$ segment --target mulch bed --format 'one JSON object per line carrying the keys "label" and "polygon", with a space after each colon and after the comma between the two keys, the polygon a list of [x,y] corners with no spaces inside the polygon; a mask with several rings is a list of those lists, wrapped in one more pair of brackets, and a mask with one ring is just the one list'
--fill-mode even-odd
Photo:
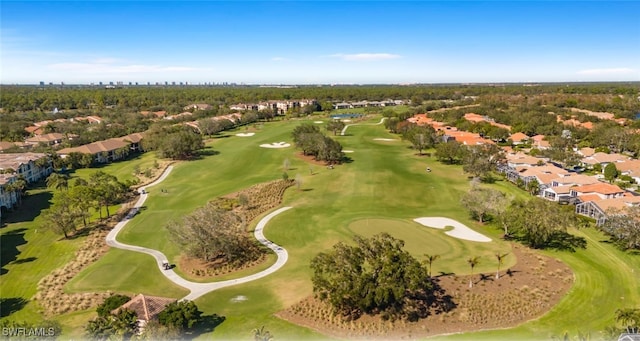
{"label": "mulch bed", "polygon": [[[312,297],[306,299],[283,311],[279,312],[277,316],[293,323],[307,327],[333,337],[351,339],[411,339],[444,334],[511,327],[541,316],[551,309],[568,292],[574,281],[574,276],[570,268],[560,261],[543,255],[518,244],[513,244],[513,253],[518,259],[518,263],[507,271],[502,271],[499,279],[495,279],[495,272],[470,276],[445,275],[436,278],[438,285],[443,288],[457,306],[449,312],[431,315],[416,322],[382,320],[380,316],[363,316],[354,321],[348,321],[334,314],[328,305]],[[474,283],[473,288],[469,288],[470,278]]]}

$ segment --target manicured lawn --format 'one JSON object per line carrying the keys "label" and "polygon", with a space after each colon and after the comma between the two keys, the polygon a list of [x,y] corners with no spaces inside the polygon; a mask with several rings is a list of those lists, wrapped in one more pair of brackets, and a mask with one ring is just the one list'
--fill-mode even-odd
{"label": "manicured lawn", "polygon": [[40,211],[48,207],[52,196],[51,192],[43,187],[28,191],[28,196],[24,198],[21,206],[4,218],[8,224],[0,230],[0,239],[2,268],[0,278],[0,297],[11,302],[23,302],[13,306],[2,304],[2,316],[17,320],[38,322],[41,318],[37,304],[30,299],[36,294],[38,281],[54,269],[62,266],[74,257],[75,252],[84,240],[85,236],[70,240],[65,240],[59,235],[53,233],[44,226],[42,218],[38,216]]}
{"label": "manicured lawn", "polygon": [[[67,285],[65,289],[71,292],[92,291],[106,291],[118,287],[118,292],[129,295],[135,295],[142,293],[150,295],[179,298],[189,294],[187,290],[172,283],[162,275],[153,258],[138,253],[117,249],[112,249],[96,263],[72,279]],[[131,264],[138,264],[132,267]]]}
{"label": "manicured lawn", "polygon": [[136,178],[133,173],[136,166],[143,172],[147,169],[151,169],[156,173],[160,172],[153,167],[154,161],[161,161],[157,158],[155,153],[144,153],[142,154],[135,155],[124,161],[120,161],[102,165],[96,168],[86,168],[75,170],[72,174],[73,177],[80,177],[86,179],[92,174],[99,170],[100,170],[117,177],[119,181],[133,180]]}
{"label": "manicured lawn", "polygon": [[[252,329],[263,326],[279,339],[314,339],[327,337],[279,319],[274,314],[312,294],[310,261],[318,252],[327,251],[337,242],[350,240],[355,233],[368,236],[384,231],[404,240],[407,250],[417,256],[427,253],[443,255],[434,265],[434,273],[441,271],[463,274],[469,271],[466,258],[480,255],[483,260],[475,271],[495,272],[494,252],[509,252],[509,245],[500,240],[501,230],[474,222],[460,203],[460,197],[471,185],[460,167],[440,164],[433,157],[419,156],[395,135],[389,134],[382,125],[350,126],[347,136],[336,137],[350,153],[351,161],[331,169],[313,164],[311,176],[308,164],[297,157],[295,148],[267,149],[258,147],[261,143],[291,142],[291,130],[301,122],[313,123],[313,119],[266,123],[253,137],[237,137],[234,132],[228,132],[207,144],[218,154],[176,164],[173,173],[156,188],[149,188],[150,196],[141,212],[132,220],[118,237],[119,241],[159,249],[175,262],[180,253],[180,249],[169,240],[165,226],[168,221],[179,218],[216,197],[230,193],[257,183],[281,178],[283,161],[288,158],[292,166],[288,173],[291,179],[299,174],[302,180],[301,191],[291,188],[286,192],[283,204],[294,208],[274,218],[265,229],[265,236],[287,249],[290,257],[286,265],[274,274],[253,282],[212,292],[195,301],[205,313],[223,315],[226,319],[215,331],[200,337],[220,339],[250,339]],[[551,312],[539,319],[509,330],[473,333],[445,337],[455,339],[548,339],[565,331],[596,331],[611,323],[615,309],[640,305],[640,257],[623,253],[601,240],[606,239],[594,230],[574,231],[589,240],[589,248],[574,253],[547,251],[543,252],[566,262],[576,272],[576,283],[567,296]],[[112,249],[100,260],[87,268],[67,286],[70,291],[113,291],[179,297],[185,293],[164,279],[149,256]],[[438,230],[417,225],[411,219],[425,216],[440,216],[455,219],[495,240],[489,243],[477,243],[455,239]],[[501,189],[516,197],[527,197],[526,193],[505,182],[499,181],[490,186]],[[65,318],[69,326],[78,324],[79,316]],[[513,265],[517,260],[510,254],[505,266]],[[365,123],[378,123],[381,117],[373,117]],[[378,141],[373,138],[392,138],[398,141]]]}

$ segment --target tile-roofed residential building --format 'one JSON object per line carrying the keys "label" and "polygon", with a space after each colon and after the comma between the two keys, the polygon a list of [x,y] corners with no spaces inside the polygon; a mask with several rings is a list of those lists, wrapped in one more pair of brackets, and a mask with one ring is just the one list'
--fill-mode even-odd
{"label": "tile-roofed residential building", "polygon": [[16,142],[0,141],[0,152],[3,152],[7,150],[14,149],[18,148],[23,149],[30,147],[31,147],[31,145],[21,142]]}
{"label": "tile-roofed residential building", "polygon": [[605,199],[621,197],[625,195],[626,191],[615,185],[600,182],[600,183],[578,186],[572,188],[571,191],[572,196],[577,197],[589,194],[593,194],[598,195],[601,199]]}
{"label": "tile-roofed residential building", "polygon": [[194,109],[195,110],[209,110],[213,109],[213,106],[209,104],[205,103],[196,103],[185,106],[183,109],[186,110]]}
{"label": "tile-roofed residential building", "polygon": [[95,161],[99,163],[105,163],[121,159],[125,157],[129,151],[136,151],[141,149],[139,143],[142,138],[141,132],[125,136],[91,143],[76,147],[62,149],[57,152],[61,157],[65,157],[72,153],[92,154],[95,158]]}
{"label": "tile-roofed residential building", "polygon": [[599,164],[604,167],[609,163],[615,163],[625,161],[631,159],[629,157],[621,154],[613,153],[610,154],[601,152],[597,152],[590,156],[582,158],[582,163],[586,165],[592,166],[596,164]]}
{"label": "tile-roofed residential building", "polygon": [[552,180],[556,179],[556,178],[569,175],[569,172],[562,168],[552,165],[547,165],[531,167],[524,168],[519,172],[521,177],[525,182],[525,184],[529,182],[526,178],[530,179],[535,178],[539,184],[549,186]]}
{"label": "tile-roofed residential building", "polygon": [[594,155],[595,153],[595,148],[585,147],[578,150],[577,153],[583,156],[584,157],[589,157]]}
{"label": "tile-roofed residential building", "polygon": [[[0,153],[0,170],[5,171],[11,169],[15,172],[17,176],[22,176],[29,183],[33,183],[45,178],[54,171],[48,156],[43,153],[32,153]],[[44,159],[46,162],[43,163],[38,160]]]}
{"label": "tile-roofed residential building", "polygon": [[596,220],[596,225],[600,226],[605,223],[608,215],[613,211],[621,212],[626,208],[640,205],[640,196],[629,196],[625,195],[625,196],[615,198],[586,200],[576,205],[576,213],[579,214],[590,217]]}
{"label": "tile-roofed residential building", "polygon": [[566,186],[561,186],[549,187],[545,188],[542,192],[542,197],[549,200],[554,201],[568,201],[572,198],[571,195],[571,189],[573,186],[564,185]]}
{"label": "tile-roofed residential building", "polygon": [[43,143],[51,146],[59,144],[65,139],[64,135],[60,133],[51,133],[47,134],[39,135],[25,139],[25,143],[33,145],[37,145],[41,143]]}
{"label": "tile-roofed residential building", "polygon": [[613,113],[603,112],[595,112],[587,110],[575,108],[571,108],[570,110],[574,112],[579,112],[587,114],[587,115],[596,117],[603,120],[612,120],[616,117]]}
{"label": "tile-roofed residential building", "polygon": [[494,142],[488,139],[482,138],[479,134],[462,131],[447,131],[444,136],[454,140],[468,146],[472,145],[495,144]]}
{"label": "tile-roofed residential building", "polygon": [[535,135],[532,137],[531,138],[533,141],[538,142],[543,140],[547,137],[545,135],[539,134],[537,135]]}
{"label": "tile-roofed residential building", "polygon": [[510,153],[505,155],[507,163],[510,167],[518,167],[522,166],[527,167],[531,167],[539,165],[541,163],[545,164],[545,159],[534,157],[527,154],[520,152],[513,154]]}
{"label": "tile-roofed residential building", "polygon": [[551,186],[555,187],[558,186],[579,186],[583,185],[596,184],[601,182],[594,176],[590,176],[582,174],[578,174],[570,173],[569,175],[563,176],[552,180]]}
{"label": "tile-roofed residential building", "polygon": [[164,119],[169,120],[177,119],[182,118],[189,117],[193,115],[191,112],[182,112],[182,113],[174,115],[165,116]]}
{"label": "tile-roofed residential building", "polygon": [[509,139],[511,139],[514,145],[522,144],[529,140],[530,138],[529,136],[521,132],[518,132],[511,135],[510,135]]}
{"label": "tile-roofed residential building", "polygon": [[637,182],[635,183],[640,183],[640,160],[634,159],[615,163],[616,167],[620,173],[620,174],[629,176],[633,178]]}
{"label": "tile-roofed residential building", "polygon": [[25,127],[25,131],[26,131],[30,134],[35,135],[39,135],[43,134],[44,130],[43,127],[33,125],[31,126]]}
{"label": "tile-roofed residential building", "polygon": [[86,121],[90,124],[97,124],[102,123],[103,119],[101,117],[97,116],[87,116],[83,117],[76,117],[71,120],[80,121]]}
{"label": "tile-roofed residential building", "polygon": [[127,309],[134,312],[137,318],[139,330],[143,329],[146,325],[148,323],[153,320],[157,320],[158,316],[166,307],[168,305],[176,301],[177,299],[140,294],[135,296],[130,300],[118,308],[115,309],[110,313],[115,314],[121,310]]}

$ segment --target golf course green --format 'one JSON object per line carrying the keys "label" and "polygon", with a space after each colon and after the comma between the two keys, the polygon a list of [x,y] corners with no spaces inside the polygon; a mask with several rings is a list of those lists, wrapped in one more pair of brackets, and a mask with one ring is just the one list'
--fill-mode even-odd
{"label": "golf course green", "polygon": [[[198,307],[206,314],[218,314],[226,318],[213,332],[201,335],[202,339],[250,339],[254,328],[265,326],[278,340],[327,339],[322,334],[277,318],[274,314],[312,295],[310,260],[320,252],[329,250],[337,241],[350,242],[353,235],[371,236],[383,231],[405,241],[405,249],[421,260],[426,253],[441,255],[432,271],[464,275],[470,272],[466,258],[479,256],[482,260],[474,272],[495,272],[495,253],[509,253],[512,246],[500,238],[501,229],[474,221],[460,203],[460,196],[470,188],[470,181],[460,166],[443,165],[432,157],[419,155],[397,136],[389,133],[379,124],[381,116],[373,116],[360,125],[350,126],[344,136],[334,136],[348,152],[348,161],[331,169],[303,160],[293,145],[291,132],[297,125],[325,118],[268,122],[255,128],[255,136],[235,136],[244,129],[230,131],[208,141],[205,155],[198,159],[176,163],[172,172],[164,182],[148,190],[149,197],[140,213],[131,220],[117,238],[120,242],[160,250],[175,264],[182,250],[170,241],[165,225],[218,197],[237,191],[255,184],[282,178],[285,160],[289,161],[288,177],[301,179],[301,188],[291,187],[285,194],[282,206],[294,207],[272,219],[265,229],[265,237],[288,250],[289,260],[278,272],[253,282],[214,291],[196,300]],[[588,248],[574,252],[540,251],[546,255],[563,260],[575,273],[575,283],[564,299],[543,317],[510,329],[443,336],[436,339],[519,339],[549,339],[566,331],[595,333],[614,323],[615,309],[640,306],[640,256],[619,251],[598,231],[589,229],[571,232],[587,238]],[[105,256],[88,266],[66,285],[67,292],[103,292],[108,290],[131,295],[139,293],[180,298],[187,292],[167,280],[148,255],[110,248]],[[411,219],[430,216],[454,219],[491,238],[492,242],[482,243],[457,239],[446,235],[442,230],[426,228]],[[27,230],[28,248],[36,248],[38,242],[61,251],[64,262],[75,247],[65,241],[46,240],[32,231],[37,225],[23,225]],[[5,281],[29,278],[27,290],[10,289],[10,295],[29,299],[35,292],[33,275],[14,266],[2,278],[3,294],[5,298]],[[57,318],[71,337],[82,335],[82,324],[94,314],[86,311]],[[494,187],[525,198],[527,194],[499,180]],[[120,174],[131,174],[129,160],[112,167]],[[261,148],[260,144],[291,142],[290,148]],[[38,313],[34,307],[14,314],[23,318]],[[504,268],[514,265],[518,260],[511,254],[505,259]],[[153,158],[146,153],[137,163],[151,164]],[[43,270],[52,271],[54,265],[43,265]],[[245,271],[224,278],[248,275]],[[10,225],[2,234],[18,227]]]}

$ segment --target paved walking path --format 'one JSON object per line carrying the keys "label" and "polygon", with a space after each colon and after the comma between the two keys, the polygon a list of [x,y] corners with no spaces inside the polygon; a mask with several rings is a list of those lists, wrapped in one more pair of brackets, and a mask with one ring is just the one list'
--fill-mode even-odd
{"label": "paved walking path", "polygon": [[167,270],[163,270],[163,262],[168,262],[167,257],[161,252],[156,250],[138,246],[121,243],[116,240],[116,236],[129,221],[130,219],[134,217],[149,195],[146,190],[149,187],[156,185],[164,180],[172,170],[174,166],[169,166],[157,180],[145,186],[139,188],[140,197],[134,206],[129,212],[109,233],[106,238],[107,244],[112,247],[148,254],[155,258],[158,266],[163,275],[176,284],[190,290],[190,294],[181,299],[186,300],[194,300],[212,291],[226,287],[252,281],[266,276],[273,273],[282,267],[288,261],[288,255],[287,251],[276,244],[266,239],[263,233],[263,229],[272,218],[281,213],[293,207],[283,207],[272,212],[267,215],[259,221],[255,229],[254,234],[257,240],[274,251],[277,255],[277,259],[276,263],[264,270],[255,274],[240,278],[218,282],[206,283],[191,282],[179,276],[173,269]]}
{"label": "paved walking path", "polygon": [[342,129],[341,134],[342,135],[344,136],[346,132],[347,128],[351,127],[349,126],[366,125],[379,125],[383,123],[387,118],[385,117],[381,119],[380,122],[376,123],[357,123],[345,125],[346,126]]}

